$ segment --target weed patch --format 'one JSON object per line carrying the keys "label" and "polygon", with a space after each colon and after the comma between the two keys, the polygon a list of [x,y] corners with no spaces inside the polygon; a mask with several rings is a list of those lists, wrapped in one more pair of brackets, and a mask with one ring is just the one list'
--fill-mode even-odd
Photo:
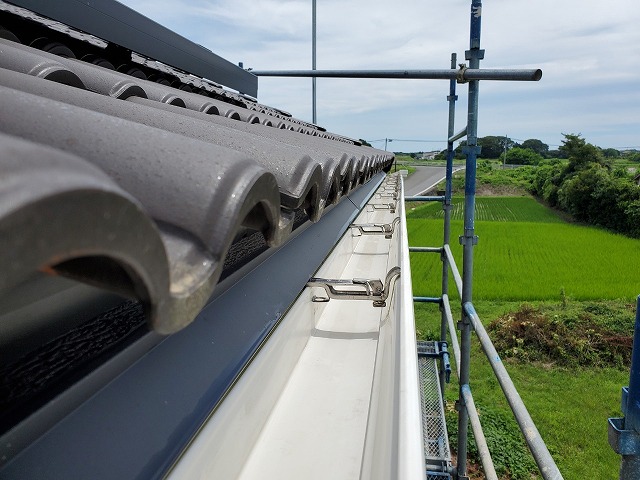
{"label": "weed patch", "polygon": [[536,307],[524,303],[517,311],[500,316],[488,325],[488,330],[501,356],[528,362],[535,361],[554,364],[565,367],[610,367],[623,368],[630,363],[633,338],[633,304],[613,302],[576,304],[570,307],[545,305]]}

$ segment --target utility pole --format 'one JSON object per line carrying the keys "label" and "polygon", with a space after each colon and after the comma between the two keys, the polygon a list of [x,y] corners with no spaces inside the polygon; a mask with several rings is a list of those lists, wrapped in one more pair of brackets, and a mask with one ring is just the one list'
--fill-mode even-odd
{"label": "utility pole", "polygon": [[[316,69],[316,0],[312,0],[312,70],[315,71]],[[317,124],[316,97],[316,77],[312,77],[312,123]]]}
{"label": "utility pole", "polygon": [[504,140],[504,147],[503,166],[503,171],[506,167],[506,161],[507,147],[507,143],[508,139],[507,135],[505,135]]}

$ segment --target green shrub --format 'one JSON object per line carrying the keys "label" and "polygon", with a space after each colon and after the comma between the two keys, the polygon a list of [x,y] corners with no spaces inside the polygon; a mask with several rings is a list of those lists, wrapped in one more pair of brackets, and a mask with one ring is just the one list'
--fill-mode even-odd
{"label": "green shrub", "polygon": [[529,149],[515,147],[507,152],[506,157],[506,163],[510,164],[521,165],[536,165],[540,163],[543,159],[541,155]]}

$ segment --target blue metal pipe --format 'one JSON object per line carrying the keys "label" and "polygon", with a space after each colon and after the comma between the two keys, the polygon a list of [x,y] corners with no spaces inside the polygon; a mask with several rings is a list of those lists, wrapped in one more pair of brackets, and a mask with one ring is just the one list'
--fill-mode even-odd
{"label": "blue metal pipe", "polygon": [[[454,151],[453,144],[455,140],[452,138],[455,127],[455,103],[459,97],[456,94],[456,80],[450,79],[448,100],[449,108],[447,138],[447,150],[445,192],[445,196],[443,204],[444,222],[443,235],[443,251],[441,256],[442,266],[442,293],[443,299],[448,298],[449,284],[449,258],[444,250],[444,248],[448,248],[450,242],[450,238],[452,183]],[[440,307],[441,313],[441,341],[445,341],[447,337],[448,324],[447,313],[443,303]],[[457,57],[456,53],[451,53],[451,70],[457,69]],[[444,391],[446,379],[443,373],[445,368],[441,368],[441,379],[440,377],[441,391]],[[452,338],[452,342],[458,345],[457,338]],[[455,330],[451,332],[452,337],[456,335]]]}
{"label": "blue metal pipe", "polygon": [[405,202],[441,202],[445,200],[445,196],[410,196],[404,198]]}
{"label": "blue metal pipe", "polygon": [[[482,4],[480,0],[473,0],[471,7],[470,39],[470,49],[480,49],[481,22],[482,8]],[[477,68],[476,66],[471,68]]]}
{"label": "blue metal pipe", "polygon": [[[473,248],[477,241],[474,231],[475,207],[476,162],[479,151],[477,144],[477,135],[479,80],[469,81],[468,100],[467,131],[467,146],[462,150],[466,155],[465,190],[464,225],[464,233],[460,240],[463,246],[463,268],[462,303],[472,302],[473,262]],[[470,50],[465,51],[465,57],[469,62],[469,70],[478,69],[484,53],[480,48],[480,40],[482,5],[481,0],[472,0],[471,9],[470,40]],[[458,436],[458,457],[457,474],[458,478],[465,478],[467,473],[468,429],[469,417],[462,387],[460,387],[458,402],[459,407]],[[469,384],[470,377],[471,334],[472,330],[470,318],[463,310],[460,327],[461,331],[461,347],[460,386]]]}
{"label": "blue metal pipe", "polygon": [[441,297],[429,297],[413,296],[413,301],[417,303],[431,303],[440,304],[442,300]]}
{"label": "blue metal pipe", "polygon": [[413,252],[434,253],[442,253],[444,248],[440,247],[409,247],[409,252]]}

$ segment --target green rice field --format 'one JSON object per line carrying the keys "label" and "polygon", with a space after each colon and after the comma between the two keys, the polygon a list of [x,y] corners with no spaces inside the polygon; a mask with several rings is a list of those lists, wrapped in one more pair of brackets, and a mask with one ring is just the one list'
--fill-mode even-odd
{"label": "green rice field", "polygon": [[[562,219],[552,210],[543,206],[530,197],[515,197],[478,197],[476,204],[476,221],[498,221],[560,223]],[[414,219],[423,218],[430,219],[443,219],[444,215],[442,207],[440,203],[435,202],[426,204],[413,204],[408,210],[407,219]],[[463,197],[454,197],[452,204],[452,220],[463,220]]]}
{"label": "green rice field", "polygon": [[[613,299],[619,298],[634,299],[640,292],[640,241],[595,228],[566,223],[551,210],[528,197],[478,197],[476,207],[477,213],[476,232],[480,241],[474,251],[474,300],[519,300],[526,301],[559,299],[563,296],[578,300]],[[407,218],[409,241],[412,246],[442,246],[442,211],[440,205],[430,204],[409,211]],[[440,289],[441,264],[437,254],[411,253],[414,295],[436,296]],[[463,230],[461,201],[458,200],[453,211],[451,247],[458,266],[462,266],[462,249],[456,238]]]}

